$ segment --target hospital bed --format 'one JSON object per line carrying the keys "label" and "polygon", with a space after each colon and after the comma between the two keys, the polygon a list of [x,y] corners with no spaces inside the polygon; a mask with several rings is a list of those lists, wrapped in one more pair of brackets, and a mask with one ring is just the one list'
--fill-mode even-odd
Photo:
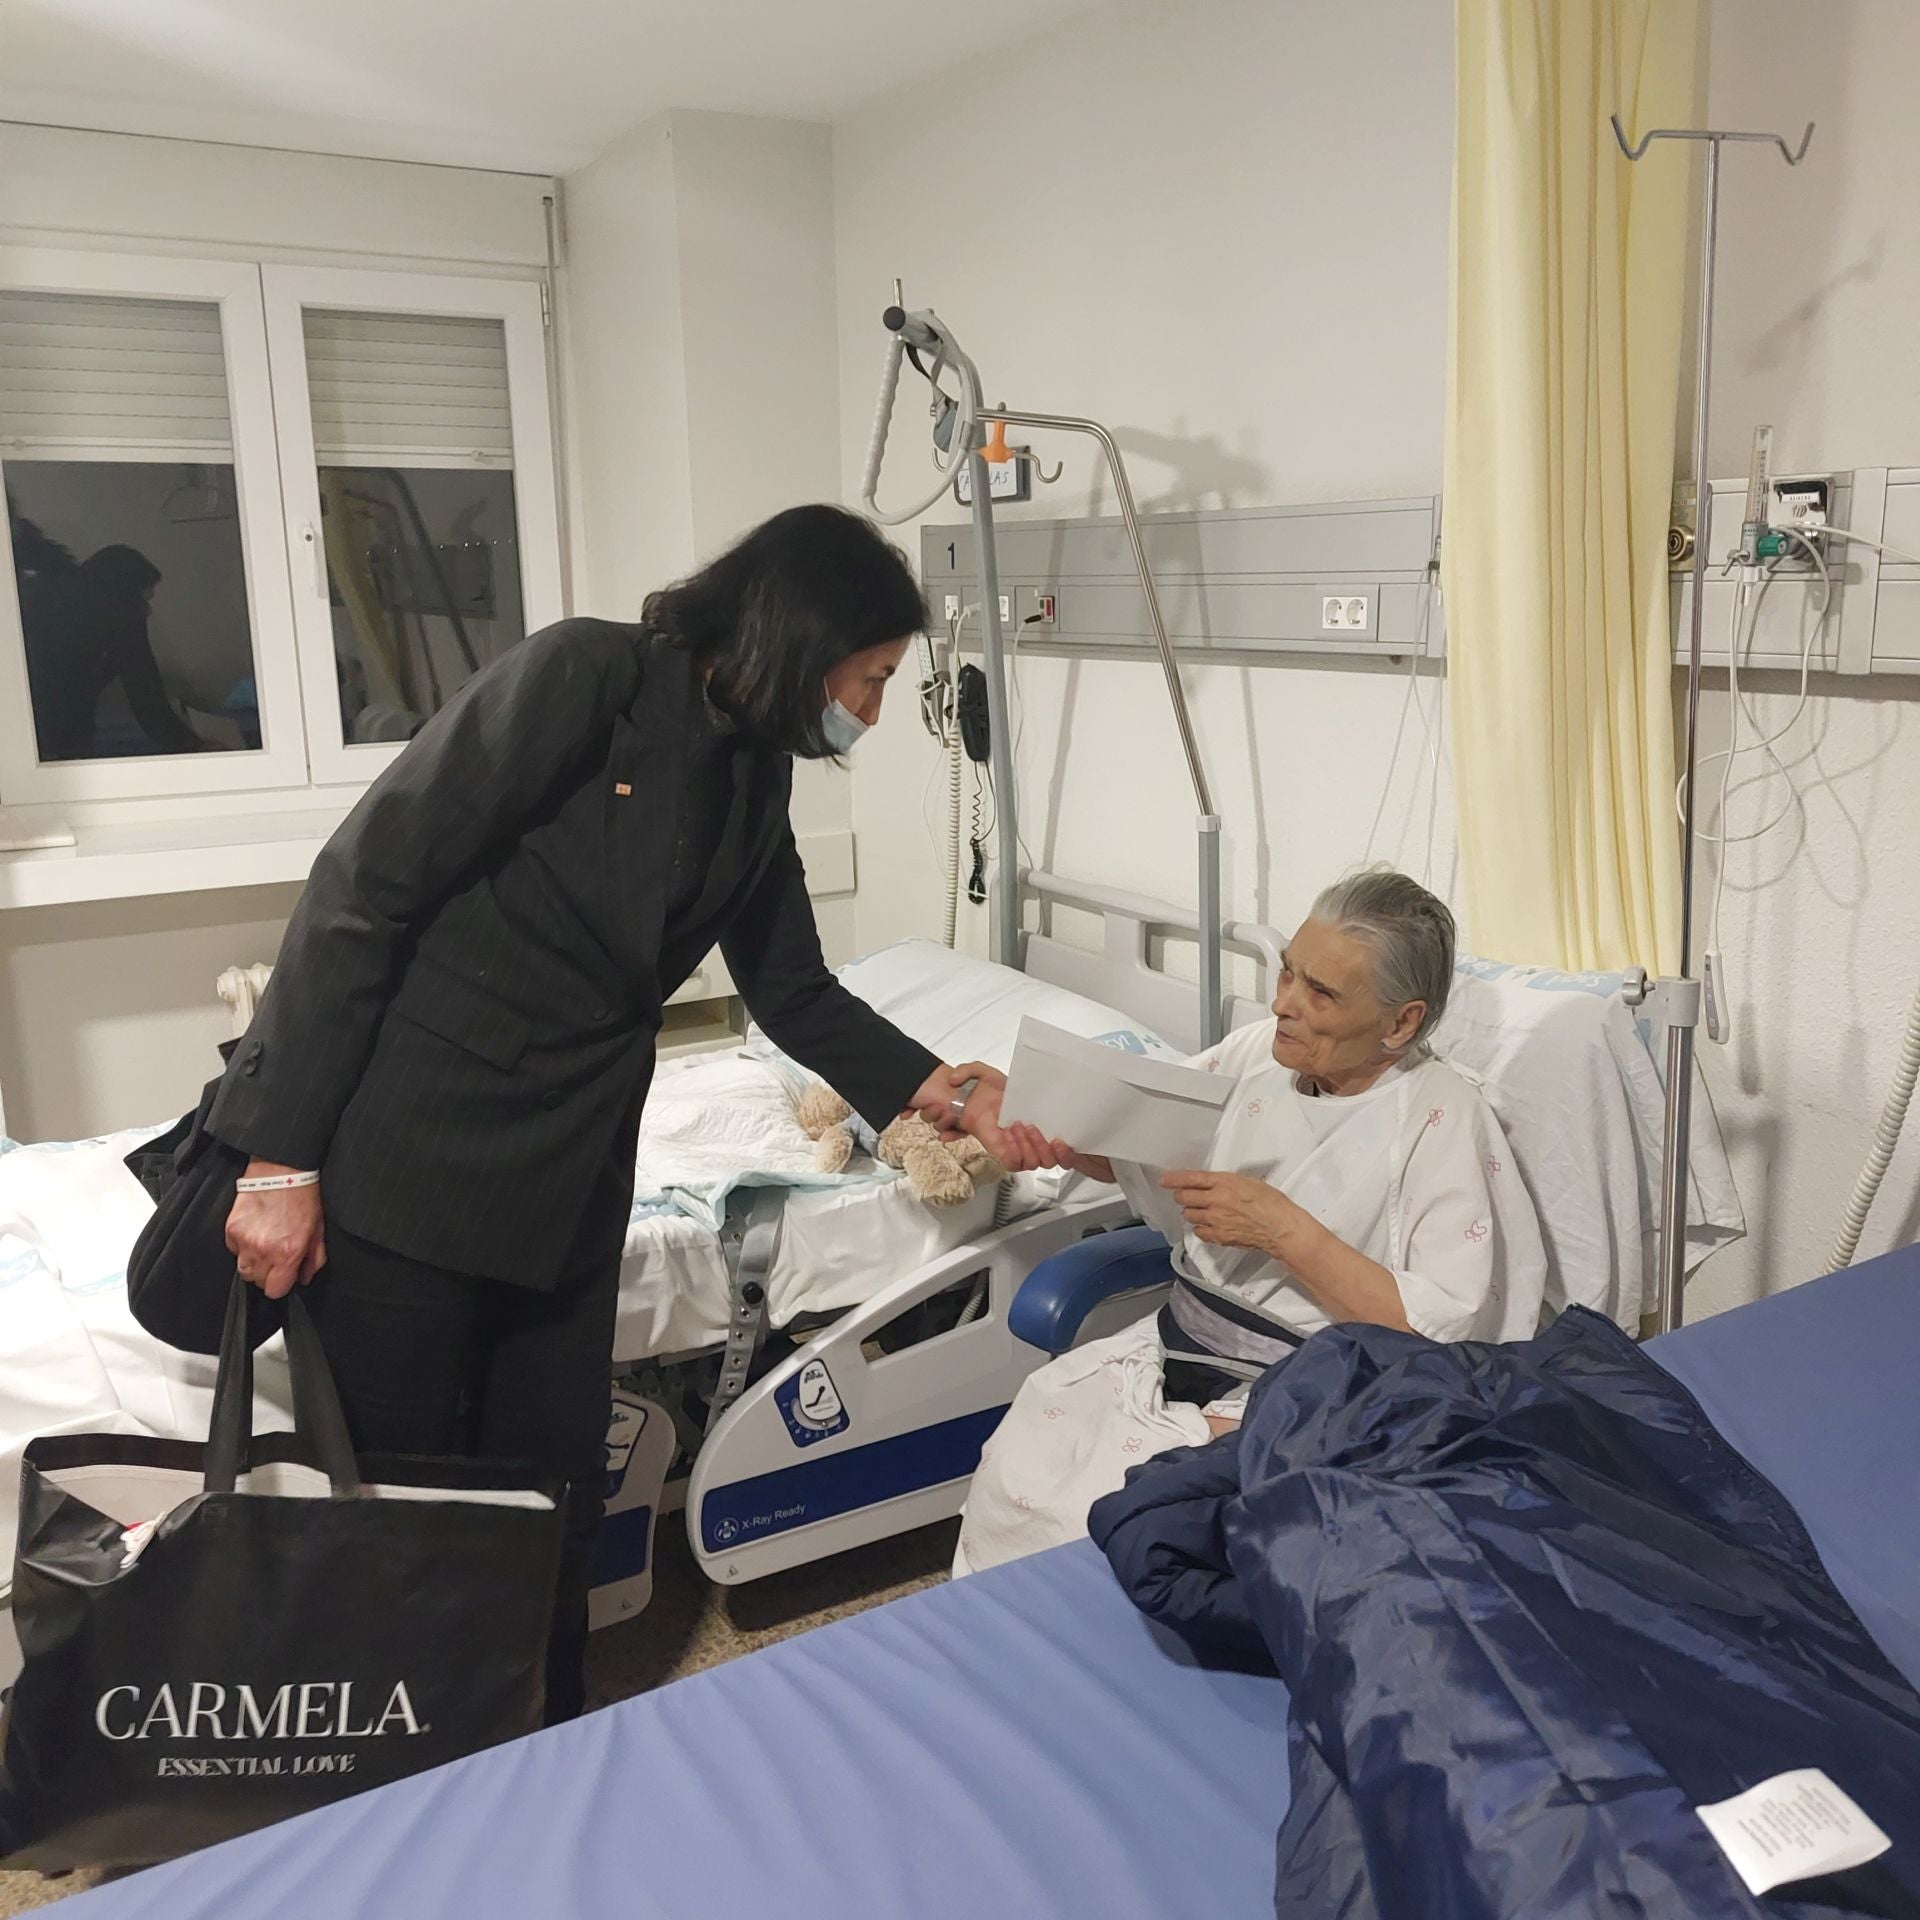
{"label": "hospital bed", "polygon": [[[1134,1611],[1098,1554],[1084,1542],[894,1602],[593,1716],[82,1897],[74,1920],[227,1920],[324,1911],[370,1920],[624,1913],[643,1920],[768,1913],[790,1920],[976,1920],[977,1916],[1103,1915],[1106,1920],[1271,1913],[1275,1830],[1287,1802],[1286,1694],[1279,1682],[1208,1672]],[[1920,1399],[1911,1392],[1909,1357],[1920,1345],[1920,1248],[1668,1334],[1649,1350],[1691,1390],[1720,1429],[1796,1506],[1836,1584],[1896,1666],[1920,1684],[1920,1509],[1911,1498],[1911,1462],[1920,1455]]]}
{"label": "hospital bed", "polygon": [[[616,1389],[596,1623],[627,1616],[646,1604],[655,1520],[685,1498],[701,1562],[718,1581],[748,1580],[957,1513],[982,1439],[1038,1358],[1006,1332],[1006,1307],[1030,1268],[1076,1238],[1126,1219],[1118,1199],[1057,1174],[1022,1177],[950,1211],[926,1208],[885,1168],[821,1177],[790,1110],[802,1074],[756,1036],[740,1049],[662,1065],[639,1148],[640,1178],[623,1257],[615,1351]],[[124,1295],[127,1253],[149,1210],[123,1159],[153,1128],[93,1140],[48,1143],[0,1155],[0,1579],[11,1566],[14,1459],[33,1433],[115,1430],[191,1438],[206,1431],[212,1363],[164,1349],[134,1324]],[[1007,1063],[1020,1019],[1030,1015],[1130,1050],[1180,1054],[1198,1044],[1191,988],[1166,973],[1167,953],[1194,936],[1193,916],[1142,898],[1031,874],[1022,888],[1029,919],[1017,971],[912,940],[843,968],[845,983],[944,1057]],[[1257,1015],[1269,993],[1280,940],[1269,928],[1229,929],[1247,995],[1226,997],[1229,1022]],[[287,1425],[290,1397],[276,1348],[266,1349],[257,1373],[263,1424]],[[791,1414],[800,1377],[832,1384],[836,1417],[807,1427]],[[242,1024],[264,969],[223,981]],[[0,1686],[12,1678],[11,1631],[0,1616]]]}
{"label": "hospital bed", "polygon": [[[1027,1177],[949,1214],[923,1208],[893,1176],[820,1179],[788,1111],[794,1068],[752,1040],[737,1052],[666,1064],[657,1083],[640,1154],[642,1179],[623,1259],[608,1494],[595,1598],[596,1623],[631,1616],[647,1603],[656,1520],[683,1500],[698,1563],[716,1582],[746,1582],[958,1513],[982,1443],[1043,1351],[1014,1332],[1012,1302],[1029,1273],[1056,1252],[1130,1222],[1118,1195],[1057,1176]],[[1566,1299],[1636,1324],[1650,1260],[1663,1097],[1640,983],[1619,976],[1557,974],[1463,960],[1441,1048],[1485,1081],[1537,1201]],[[212,1363],[162,1349],[137,1328],[126,1308],[123,1269],[147,1203],[121,1164],[137,1134],[34,1148],[0,1158],[0,1567],[11,1568],[12,1457],[34,1432],[121,1430],[190,1438],[206,1431]],[[842,970],[848,985],[945,1057],[1007,1061],[1020,1018],[1032,1015],[1119,1046],[1186,1053],[1198,1043],[1195,995],[1176,958],[1196,932],[1195,916],[1140,897],[1031,872],[1022,883],[1027,916],[1017,972],[924,942],[904,942]],[[1270,928],[1231,927],[1225,1023],[1234,1026],[1263,1012],[1281,942]],[[1725,1158],[1705,1107],[1695,1143],[1697,1258],[1740,1227]],[[1093,1339],[1153,1306],[1152,1290],[1108,1289],[1073,1311],[1072,1338]],[[285,1374],[269,1349],[257,1373],[263,1426],[288,1424]],[[0,1618],[0,1686],[12,1676],[11,1633]]]}

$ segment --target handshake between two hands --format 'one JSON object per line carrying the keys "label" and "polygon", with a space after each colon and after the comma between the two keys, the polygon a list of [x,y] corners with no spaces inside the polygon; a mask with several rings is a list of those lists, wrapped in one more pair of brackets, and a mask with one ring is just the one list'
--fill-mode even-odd
{"label": "handshake between two hands", "polygon": [[[1005,1074],[981,1062],[936,1069],[912,1105],[949,1137],[963,1132],[974,1136],[1008,1173],[1059,1168],[1110,1185],[1116,1178],[1110,1159],[1080,1152],[1023,1122],[1002,1125],[1001,1110],[1007,1084]],[[1269,1183],[1237,1174],[1182,1169],[1163,1174],[1160,1185],[1173,1195],[1195,1237],[1206,1243],[1267,1251],[1277,1257],[1301,1213],[1295,1204]]]}
{"label": "handshake between two hands", "polygon": [[1064,1142],[1050,1141],[1036,1129],[1025,1124],[1001,1125],[1001,1109],[1007,1085],[1006,1075],[985,1063],[974,1062],[937,1069],[915,1096],[912,1107],[940,1129],[945,1138],[969,1133],[1010,1173],[1065,1167],[1108,1182],[1114,1178],[1111,1163],[1097,1157],[1076,1155]]}

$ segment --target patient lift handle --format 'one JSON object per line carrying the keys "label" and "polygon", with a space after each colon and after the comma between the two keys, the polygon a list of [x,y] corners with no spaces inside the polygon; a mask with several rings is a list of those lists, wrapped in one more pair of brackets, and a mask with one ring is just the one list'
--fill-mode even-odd
{"label": "patient lift handle", "polygon": [[[1003,965],[1018,966],[1020,946],[1018,802],[1007,717],[1006,658],[990,483],[983,451],[988,427],[1015,425],[1094,438],[1106,460],[1146,603],[1197,807],[1200,1045],[1211,1046],[1223,1035],[1220,821],[1201,759],[1187,701],[1159,600],[1133,494],[1119,447],[1108,429],[1091,419],[983,406],[977,369],[932,310],[907,311],[896,283],[896,301],[882,315],[890,336],[880,398],[863,478],[862,505],[884,524],[898,524],[928,509],[967,462],[979,573],[983,668],[987,686],[998,849],[993,896],[994,955]],[[884,514],[877,504],[877,487],[903,356],[931,356],[932,368],[921,367],[933,385],[940,484],[930,498],[904,511]],[[961,388],[957,399],[940,386],[940,374],[951,367]]]}
{"label": "patient lift handle", "polygon": [[[1193,787],[1197,811],[1200,1027],[1201,1047],[1211,1047],[1222,1037],[1223,1015],[1220,819],[1213,802],[1145,546],[1134,497],[1118,445],[1105,427],[1089,419],[999,408],[982,410],[978,417],[983,422],[1081,434],[1094,438],[1105,456],[1151,622],[1173,712]],[[983,464],[976,453],[972,478],[976,526],[983,527],[982,554],[991,548],[991,515],[980,512],[988,492]],[[988,597],[997,613],[997,579]]]}

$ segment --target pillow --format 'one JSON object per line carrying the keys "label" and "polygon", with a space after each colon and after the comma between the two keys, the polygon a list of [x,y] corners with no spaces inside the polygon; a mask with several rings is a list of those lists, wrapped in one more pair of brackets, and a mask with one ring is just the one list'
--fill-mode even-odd
{"label": "pillow", "polygon": [[1463,953],[1457,956],[1455,971],[1459,976],[1513,985],[1531,991],[1553,993],[1577,993],[1597,998],[1607,998],[1623,993],[1627,977],[1620,972],[1590,971],[1573,973],[1560,970],[1489,960]]}
{"label": "pillow", "polygon": [[[1435,1051],[1482,1086],[1514,1153],[1520,1174],[1533,1197],[1549,1259],[1548,1304],[1556,1312],[1570,1304],[1584,1305],[1633,1330],[1652,1286],[1665,1099],[1657,1058],[1650,1057],[1646,1034],[1621,996],[1623,975],[1561,972],[1460,957],[1448,1008],[1434,1035]],[[1695,1123],[1690,1150],[1694,1188],[1687,1239],[1689,1271],[1716,1247],[1745,1230],[1729,1162],[1703,1085],[1696,1079]]]}
{"label": "pillow", "polygon": [[[1169,1059],[1184,1057],[1157,1035],[1119,1010],[989,961],[948,949],[938,942],[916,938],[901,942],[839,968],[838,977],[845,987],[941,1058],[953,1063],[977,1059],[1005,1071],[1010,1065],[1020,1020],[1031,1016],[1075,1035],[1127,1052]],[[756,1028],[752,1039],[769,1057],[773,1050]]]}
{"label": "pillow", "polygon": [[152,1212],[152,1202],[127,1169],[124,1156],[159,1132],[159,1128],[140,1128],[86,1140],[15,1145],[0,1176],[0,1234],[46,1251],[54,1278],[67,1294],[90,1294],[124,1287],[128,1249]]}

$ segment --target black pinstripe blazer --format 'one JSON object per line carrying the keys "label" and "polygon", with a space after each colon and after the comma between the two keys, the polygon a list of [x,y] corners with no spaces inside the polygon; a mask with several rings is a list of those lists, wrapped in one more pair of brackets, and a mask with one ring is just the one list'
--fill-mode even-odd
{"label": "black pinstripe blazer", "polygon": [[[288,928],[270,985],[216,1095],[208,1130],[259,1159],[322,1170],[327,1217],[350,1232],[437,1267],[543,1288],[557,1285],[593,1214],[621,1208],[592,1238],[617,1247],[632,1189],[634,1148],[661,1016],[659,957],[695,671],[689,657],[635,626],[574,619],[530,637],[468,683],[372,787],[320,854]],[[788,816],[792,767],[786,754],[748,751],[734,757],[745,823],[732,859],[708,888],[721,950],[748,1007],[773,1038],[878,1125],[893,1117],[938,1062],[837,984],[825,965]]]}

